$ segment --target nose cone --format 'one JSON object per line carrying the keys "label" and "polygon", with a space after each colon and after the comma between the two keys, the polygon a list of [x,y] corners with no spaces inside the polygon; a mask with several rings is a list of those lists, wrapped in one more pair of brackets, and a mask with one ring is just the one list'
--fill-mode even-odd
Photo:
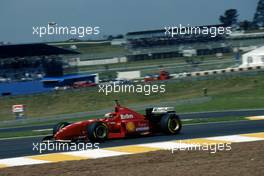
{"label": "nose cone", "polygon": [[72,124],[65,127],[58,131],[54,136],[55,140],[69,140],[73,139],[73,137],[77,136],[81,136],[82,129],[79,124],[74,123],[76,124]]}

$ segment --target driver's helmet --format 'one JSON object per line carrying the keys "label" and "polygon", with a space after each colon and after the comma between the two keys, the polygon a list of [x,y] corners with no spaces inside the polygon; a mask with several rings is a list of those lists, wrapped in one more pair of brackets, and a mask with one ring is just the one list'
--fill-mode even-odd
{"label": "driver's helmet", "polygon": [[103,116],[106,118],[112,118],[113,116],[113,114],[111,113],[107,113]]}

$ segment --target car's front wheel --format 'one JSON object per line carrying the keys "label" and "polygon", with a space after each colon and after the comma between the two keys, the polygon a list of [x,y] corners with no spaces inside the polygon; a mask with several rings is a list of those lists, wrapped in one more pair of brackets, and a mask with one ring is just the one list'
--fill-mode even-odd
{"label": "car's front wheel", "polygon": [[101,142],[105,141],[108,137],[108,128],[106,124],[102,122],[94,122],[87,127],[87,131],[88,139],[92,142]]}

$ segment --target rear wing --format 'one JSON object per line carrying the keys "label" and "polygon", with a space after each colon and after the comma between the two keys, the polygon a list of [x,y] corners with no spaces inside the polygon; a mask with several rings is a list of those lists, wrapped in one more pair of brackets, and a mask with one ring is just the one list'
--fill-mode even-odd
{"label": "rear wing", "polygon": [[173,107],[154,107],[152,111],[153,114],[161,114],[171,112],[175,112],[175,108]]}

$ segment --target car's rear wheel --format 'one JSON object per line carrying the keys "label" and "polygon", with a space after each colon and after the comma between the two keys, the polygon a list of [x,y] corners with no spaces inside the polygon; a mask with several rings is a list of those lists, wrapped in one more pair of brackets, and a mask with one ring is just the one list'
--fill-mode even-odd
{"label": "car's rear wheel", "polygon": [[105,141],[108,137],[108,128],[106,124],[102,122],[94,122],[88,126],[87,129],[88,139],[92,142],[101,142]]}
{"label": "car's rear wheel", "polygon": [[53,129],[53,135],[54,135],[63,128],[71,124],[67,122],[61,122],[57,124],[56,124]]}
{"label": "car's rear wheel", "polygon": [[166,134],[178,134],[180,131],[182,127],[182,124],[179,118],[176,114],[172,113],[167,113],[169,114],[166,114],[161,118],[160,125],[162,132]]}

